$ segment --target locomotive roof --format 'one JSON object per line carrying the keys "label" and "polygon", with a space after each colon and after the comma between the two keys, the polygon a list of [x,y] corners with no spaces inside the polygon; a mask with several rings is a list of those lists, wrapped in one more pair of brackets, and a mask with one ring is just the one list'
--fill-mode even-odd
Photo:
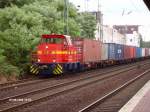
{"label": "locomotive roof", "polygon": [[42,38],[65,38],[65,35],[53,34],[44,34],[43,33]]}

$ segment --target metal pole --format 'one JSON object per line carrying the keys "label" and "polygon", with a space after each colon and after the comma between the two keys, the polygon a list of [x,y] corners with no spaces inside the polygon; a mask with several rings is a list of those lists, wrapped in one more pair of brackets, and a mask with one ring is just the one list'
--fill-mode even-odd
{"label": "metal pole", "polygon": [[68,35],[68,0],[64,0],[64,25],[65,23],[64,28],[64,34],[67,35]]}
{"label": "metal pole", "polygon": [[98,14],[97,12],[98,16],[98,21],[99,25],[98,27],[98,31],[100,38],[99,36],[100,40],[101,41],[102,41],[101,36],[101,18],[100,5],[99,0],[98,1]]}
{"label": "metal pole", "polygon": [[99,30],[98,33],[99,31],[100,41],[102,41],[101,36],[101,16],[100,7],[99,0],[98,1],[98,14],[99,18],[98,16],[99,20],[99,25],[100,25],[98,29]]}
{"label": "metal pole", "polygon": [[97,1],[98,3],[98,14],[99,18],[98,16],[99,20],[100,21],[98,21],[100,25],[99,30],[100,41],[103,41],[103,21],[102,17],[101,8],[100,1],[99,0]]}

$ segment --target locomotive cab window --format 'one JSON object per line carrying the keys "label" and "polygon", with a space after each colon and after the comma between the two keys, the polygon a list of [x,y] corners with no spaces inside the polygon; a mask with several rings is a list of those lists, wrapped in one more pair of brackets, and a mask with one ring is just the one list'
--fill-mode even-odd
{"label": "locomotive cab window", "polygon": [[45,43],[54,44],[62,44],[63,43],[63,39],[61,38],[43,38],[41,41],[41,43]]}

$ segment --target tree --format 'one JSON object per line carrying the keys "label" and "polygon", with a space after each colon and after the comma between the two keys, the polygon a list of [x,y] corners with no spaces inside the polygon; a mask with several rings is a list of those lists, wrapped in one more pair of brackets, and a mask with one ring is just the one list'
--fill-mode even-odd
{"label": "tree", "polygon": [[150,48],[150,41],[145,42],[145,40],[144,42],[141,34],[140,35],[140,47],[146,48]]}
{"label": "tree", "polygon": [[81,31],[81,36],[83,37],[90,38],[94,38],[95,36],[94,31],[95,33],[96,27],[96,19],[91,13],[85,12],[86,13],[81,13],[79,18],[78,21],[80,25]]}
{"label": "tree", "polygon": [[19,73],[19,72],[18,68],[10,64],[6,61],[6,58],[3,54],[4,51],[1,49],[0,50],[0,76],[3,75],[8,76],[9,75],[13,75],[11,74],[16,75],[20,74]]}
{"label": "tree", "polygon": [[[64,26],[65,24],[63,20],[64,18],[64,2],[61,0],[0,0],[0,54],[0,74],[8,74],[6,75],[16,74],[17,76],[25,73],[30,62],[30,53],[35,47],[39,42],[41,34],[49,34],[53,33],[62,34],[64,33]],[[69,29],[69,35],[73,36],[73,37],[82,35],[81,36],[85,37],[92,38],[94,37],[94,33],[96,26],[96,21],[93,15],[89,13],[83,13],[80,15],[77,14],[77,10],[73,4],[69,3],[68,25]]]}
{"label": "tree", "polygon": [[143,41],[141,33],[139,36],[140,40],[140,47],[144,46],[142,44]]}
{"label": "tree", "polygon": [[18,7],[22,7],[23,5],[32,3],[36,1],[37,0],[0,0],[0,8],[10,7],[12,5],[17,5]]}
{"label": "tree", "polygon": [[[16,75],[21,74],[22,74],[26,71],[27,67],[27,66],[30,62],[30,54],[31,50],[35,48],[35,47],[38,43],[42,34],[47,34],[54,33],[63,34],[64,29],[63,16],[63,3],[59,0],[53,1],[55,0],[35,0],[37,1],[31,0],[26,0],[29,1],[35,1],[33,2],[23,3],[23,5],[17,5],[19,4],[21,0],[14,0],[14,2],[11,2],[9,7],[7,7],[0,9],[0,50],[3,50],[0,54],[0,74],[10,74],[10,75],[15,72]],[[75,36],[80,35],[80,29],[76,20],[77,16],[75,7],[70,7],[69,10],[69,23],[70,35]],[[71,5],[73,4],[68,4]]]}

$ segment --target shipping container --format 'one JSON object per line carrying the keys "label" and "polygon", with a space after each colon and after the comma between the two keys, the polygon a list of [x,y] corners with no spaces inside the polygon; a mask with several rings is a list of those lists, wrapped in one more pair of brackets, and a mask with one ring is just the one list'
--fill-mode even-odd
{"label": "shipping container", "polygon": [[124,48],[124,59],[131,59],[136,58],[136,47],[132,46],[125,45]]}
{"label": "shipping container", "polygon": [[145,48],[142,48],[142,57],[145,57]]}
{"label": "shipping container", "polygon": [[102,48],[101,52],[102,50],[101,55],[101,60],[108,60],[108,44],[102,44]]}
{"label": "shipping container", "polygon": [[123,60],[124,56],[122,55],[124,54],[123,49],[124,48],[123,45],[112,43],[107,43],[106,45],[108,49],[108,59],[111,60]]}
{"label": "shipping container", "polygon": [[78,58],[81,63],[97,62],[99,62],[101,59],[101,51],[102,43],[99,41],[88,39],[75,39],[74,38],[73,43],[76,47],[77,48]]}
{"label": "shipping container", "polygon": [[142,57],[142,48],[138,47],[136,47],[136,58],[138,58]]}
{"label": "shipping container", "polygon": [[124,49],[124,46],[119,44],[114,45],[117,47],[115,48],[116,52],[115,54],[116,56],[115,55],[116,60],[123,60],[124,58],[124,51],[123,53]]}
{"label": "shipping container", "polygon": [[149,54],[149,49],[147,48],[145,48],[145,56],[148,56]]}
{"label": "shipping container", "polygon": [[116,51],[115,48],[116,46],[115,45],[117,44],[111,43],[105,43],[108,49],[108,60],[116,60],[115,55]]}
{"label": "shipping container", "polygon": [[124,59],[130,59],[131,58],[130,51],[130,46],[124,45]]}
{"label": "shipping container", "polygon": [[134,51],[134,58],[136,58],[136,47],[135,46],[133,47]]}
{"label": "shipping container", "polygon": [[136,47],[132,46],[129,47],[130,53],[130,58],[133,58],[131,59],[136,58]]}

